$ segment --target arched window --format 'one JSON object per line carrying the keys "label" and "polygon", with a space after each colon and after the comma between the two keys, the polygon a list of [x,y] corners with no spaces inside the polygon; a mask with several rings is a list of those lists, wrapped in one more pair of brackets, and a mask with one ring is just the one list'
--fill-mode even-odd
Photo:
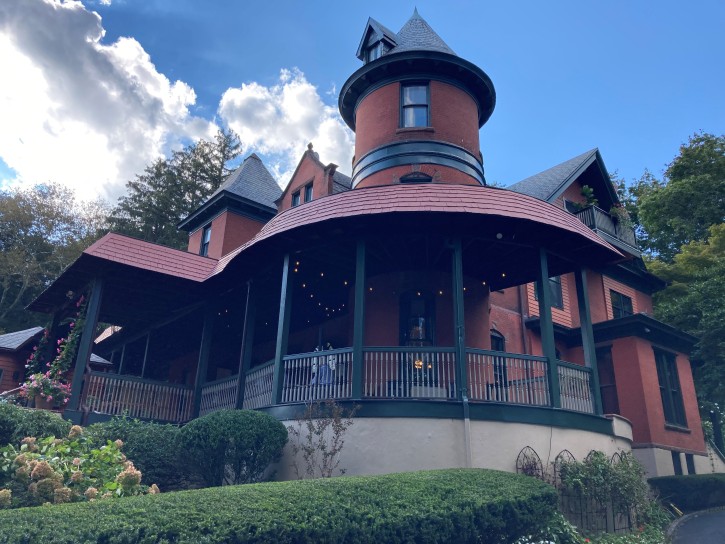
{"label": "arched window", "polygon": [[491,350],[505,352],[505,337],[501,333],[494,329],[491,329],[490,333],[491,345]]}

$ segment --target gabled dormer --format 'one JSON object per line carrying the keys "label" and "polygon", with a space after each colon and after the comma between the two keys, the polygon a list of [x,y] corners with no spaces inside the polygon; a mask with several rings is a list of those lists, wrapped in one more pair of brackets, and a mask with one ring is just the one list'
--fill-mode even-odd
{"label": "gabled dormer", "polygon": [[361,39],[356,55],[361,60],[365,63],[378,59],[398,44],[396,34],[372,18],[369,18]]}
{"label": "gabled dormer", "polygon": [[252,153],[243,162],[223,183],[202,206],[178,224],[178,228],[189,233],[188,252],[218,259],[247,242],[261,230],[262,226],[276,214],[277,210],[275,202],[282,192],[276,181],[256,154]]}
{"label": "gabled dormer", "polygon": [[297,166],[288,184],[276,202],[279,212],[298,206],[324,196],[348,190],[351,188],[351,181],[349,177],[337,171],[338,166],[332,163],[326,165],[320,161],[319,154],[313,150],[313,145],[310,143]]}

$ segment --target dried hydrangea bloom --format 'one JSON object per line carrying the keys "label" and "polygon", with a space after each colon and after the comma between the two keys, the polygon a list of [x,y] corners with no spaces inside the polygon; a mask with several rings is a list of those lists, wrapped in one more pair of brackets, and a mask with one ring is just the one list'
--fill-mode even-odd
{"label": "dried hydrangea bloom", "polygon": [[132,463],[128,462],[128,466],[116,477],[116,482],[124,488],[128,489],[136,486],[140,484],[142,475],[140,471],[135,468]]}
{"label": "dried hydrangea bloom", "polygon": [[81,459],[77,457],[72,460],[72,464],[77,467],[78,465],[79,467],[81,463]]}
{"label": "dried hydrangea bloom", "polygon": [[71,490],[65,487],[61,487],[54,490],[54,503],[56,504],[67,503],[71,502],[72,498]]}
{"label": "dried hydrangea bloom", "polygon": [[79,483],[80,482],[84,479],[84,474],[80,471],[75,471],[71,476],[71,481],[75,483]]}
{"label": "dried hydrangea bloom", "polygon": [[11,506],[12,498],[12,493],[10,489],[0,489],[0,508],[7,508]]}
{"label": "dried hydrangea bloom", "polygon": [[15,458],[14,463],[19,466],[20,466],[24,465],[27,459],[27,456],[23,453],[21,453]]}
{"label": "dried hydrangea bloom", "polygon": [[29,451],[33,451],[37,450],[36,439],[35,437],[26,437],[21,440],[21,445],[26,445]]}
{"label": "dried hydrangea bloom", "polygon": [[89,500],[93,500],[97,497],[98,491],[97,489],[93,487],[88,487],[84,493],[84,496]]}
{"label": "dried hydrangea bloom", "polygon": [[115,444],[118,449],[119,447],[119,449],[123,447],[124,443],[121,439],[116,439],[114,443]]}
{"label": "dried hydrangea bloom", "polygon": [[152,484],[148,490],[149,494],[159,494],[160,492],[160,490],[156,484]]}
{"label": "dried hydrangea bloom", "polygon": [[80,436],[83,434],[83,430],[81,426],[77,425],[73,425],[70,430],[69,434],[69,438],[75,438]]}
{"label": "dried hydrangea bloom", "polygon": [[41,461],[36,464],[31,473],[31,478],[35,480],[39,480],[47,478],[53,474],[53,470],[51,466],[45,461]]}

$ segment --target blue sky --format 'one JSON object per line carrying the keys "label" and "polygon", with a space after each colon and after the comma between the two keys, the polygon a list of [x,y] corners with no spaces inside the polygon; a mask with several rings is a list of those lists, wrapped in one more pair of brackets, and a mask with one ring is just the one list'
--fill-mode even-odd
{"label": "blue sky", "polygon": [[497,90],[497,108],[480,133],[488,180],[507,185],[598,146],[608,168],[631,181],[648,168],[658,177],[690,134],[701,130],[718,134],[725,133],[724,54],[725,3],[720,1],[672,2],[641,2],[618,0],[606,2],[557,1],[485,2],[462,1],[358,2],[135,0],[87,1],[83,7],[40,0],[12,0],[0,8],[0,73],[18,76],[0,84],[0,135],[0,181],[30,183],[56,179],[74,187],[82,197],[100,195],[113,200],[123,191],[123,184],[156,156],[212,132],[218,126],[230,126],[242,134],[246,152],[259,151],[283,184],[308,141],[313,141],[323,161],[340,163],[340,170],[349,173],[352,141],[336,115],[336,91],[360,64],[354,55],[368,15],[397,32],[416,8],[457,54],[486,70]]}

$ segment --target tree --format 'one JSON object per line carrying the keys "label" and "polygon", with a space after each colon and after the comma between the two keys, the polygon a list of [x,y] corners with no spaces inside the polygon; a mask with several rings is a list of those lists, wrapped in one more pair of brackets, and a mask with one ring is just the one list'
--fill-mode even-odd
{"label": "tree", "polygon": [[187,239],[185,233],[177,231],[177,224],[201,205],[222,183],[231,172],[227,165],[240,154],[240,141],[233,131],[219,130],[212,141],[200,141],[174,153],[170,159],[158,159],[133,180],[127,183],[127,195],[121,197],[110,218],[111,230],[141,238],[148,241],[182,249],[186,247]]}
{"label": "tree", "polygon": [[681,146],[680,153],[667,168],[664,181],[659,181],[647,173],[631,189],[631,194],[638,203],[638,218],[646,233],[643,246],[662,261],[671,262],[682,246],[691,242],[707,240],[709,226],[725,222],[725,137],[700,132],[690,137],[688,143]]}
{"label": "tree", "polygon": [[101,201],[86,203],[76,201],[73,191],[58,184],[48,183],[29,188],[0,191],[0,331],[5,332],[38,325],[38,319],[23,309],[36,297],[70,264],[76,259],[85,248],[102,234],[107,214],[107,205]]}

